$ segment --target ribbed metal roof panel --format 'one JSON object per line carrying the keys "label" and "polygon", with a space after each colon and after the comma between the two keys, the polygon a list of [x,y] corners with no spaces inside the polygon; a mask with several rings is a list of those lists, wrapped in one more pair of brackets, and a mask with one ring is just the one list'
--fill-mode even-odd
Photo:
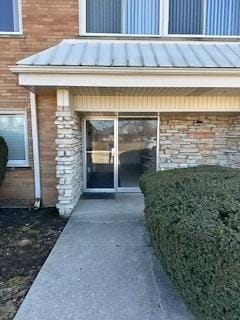
{"label": "ribbed metal roof panel", "polygon": [[201,62],[202,66],[202,68],[217,68],[219,67],[209,54],[207,50],[205,49],[205,45],[199,44],[201,45],[192,44],[191,47],[199,61]]}
{"label": "ribbed metal roof panel", "polygon": [[86,43],[77,43],[76,45],[72,45],[71,50],[64,63],[64,65],[69,66],[67,65],[75,66],[79,66],[82,60],[85,49],[87,45]]}
{"label": "ribbed metal roof panel", "polygon": [[158,67],[155,55],[151,45],[145,44],[141,44],[140,47],[140,49],[144,65],[144,66],[153,67]]}
{"label": "ribbed metal roof panel", "polygon": [[99,44],[98,47],[98,53],[99,51],[98,58],[96,64],[96,66],[112,66],[112,61],[113,57],[112,50],[112,43],[107,43],[105,44]]}
{"label": "ribbed metal roof panel", "polygon": [[127,54],[126,46],[121,44],[122,43],[113,43],[113,48],[112,52],[113,56],[112,62],[114,67],[122,67],[126,66]]}
{"label": "ribbed metal roof panel", "polygon": [[184,59],[186,62],[191,61],[191,66],[194,67],[200,68],[203,67],[202,63],[201,63],[192,49],[191,46],[190,46],[186,44],[182,44],[180,48],[181,53],[184,58]]}
{"label": "ribbed metal roof panel", "polygon": [[138,42],[137,44],[131,43],[127,43],[126,46],[127,57],[126,66],[133,67],[143,67],[144,65],[143,59],[139,46]]}
{"label": "ribbed metal roof panel", "polygon": [[18,65],[37,66],[68,66],[91,67],[118,67],[171,68],[240,68],[240,47],[239,43],[231,43],[203,42],[199,43],[189,42],[139,41],[108,40],[108,41],[104,40],[64,40],[58,45],[17,62]]}
{"label": "ribbed metal roof panel", "polygon": [[81,59],[79,63],[80,66],[96,66],[97,61],[98,59],[99,51],[99,47],[98,43],[93,43],[91,46],[86,43],[86,44],[84,48],[80,53],[81,57]]}
{"label": "ribbed metal roof panel", "polygon": [[164,45],[160,44],[153,44],[152,47],[152,49],[156,57],[157,62],[159,67],[162,66],[168,67],[172,67],[173,65]]}

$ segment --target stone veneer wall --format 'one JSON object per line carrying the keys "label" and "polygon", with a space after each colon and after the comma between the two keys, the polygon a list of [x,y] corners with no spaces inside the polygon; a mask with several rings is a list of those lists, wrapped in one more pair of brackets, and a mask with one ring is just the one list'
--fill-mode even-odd
{"label": "stone veneer wall", "polygon": [[227,155],[227,160],[228,166],[235,168],[240,168],[240,115],[235,115],[231,117],[228,129],[226,135],[227,143],[227,147],[226,151]]}
{"label": "stone veneer wall", "polygon": [[57,187],[58,191],[58,202],[57,206],[59,210],[60,215],[65,216],[69,216],[76,205],[82,192],[83,185],[82,140],[81,120],[79,114],[69,107],[60,107],[57,108],[56,117],[57,134],[56,145],[57,150],[56,167],[56,173],[58,181]]}
{"label": "stone veneer wall", "polygon": [[[215,165],[230,166],[236,168],[240,168],[240,115],[227,114],[162,114],[160,124],[159,170],[165,170],[175,168],[183,168],[201,165]],[[56,147],[57,152],[56,165],[58,184],[57,183],[58,195],[58,208],[61,215],[65,216],[69,216],[79,200],[83,187],[83,169],[82,136],[81,119],[79,114],[70,107],[67,106],[63,107],[57,107],[56,120],[57,132]]]}
{"label": "stone veneer wall", "polygon": [[231,119],[231,116],[227,114],[168,114],[164,115],[161,115],[160,129],[159,170],[164,170],[174,168],[183,168],[201,165],[228,165],[229,155],[226,151],[228,146],[227,139],[227,134],[230,135],[229,128],[229,123]]}

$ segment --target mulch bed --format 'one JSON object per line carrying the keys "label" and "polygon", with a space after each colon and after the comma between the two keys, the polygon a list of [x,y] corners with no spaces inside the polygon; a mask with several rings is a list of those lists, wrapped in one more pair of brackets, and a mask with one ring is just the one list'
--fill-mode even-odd
{"label": "mulch bed", "polygon": [[31,211],[27,209],[0,209],[0,320],[9,320],[13,318],[38,273],[63,229],[66,223],[66,219],[60,218],[57,213],[56,209],[42,209],[38,211]]}

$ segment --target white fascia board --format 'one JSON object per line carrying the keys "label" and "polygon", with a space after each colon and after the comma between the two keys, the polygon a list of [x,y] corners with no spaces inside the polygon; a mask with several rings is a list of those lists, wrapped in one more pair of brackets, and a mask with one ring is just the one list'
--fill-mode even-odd
{"label": "white fascia board", "polygon": [[78,68],[60,67],[56,68],[48,67],[12,67],[11,71],[19,74],[19,84],[22,86],[32,87],[32,86],[69,87],[155,87],[180,87],[178,88],[199,87],[240,88],[240,69],[168,69],[140,68],[142,69],[130,68]]}
{"label": "white fascia board", "polygon": [[224,75],[233,74],[240,74],[240,68],[179,68],[165,68],[143,67],[88,67],[83,67],[61,66],[37,66],[17,65],[15,66],[10,66],[10,70],[14,73],[28,73],[61,74],[97,74],[154,74],[202,74],[220,74]]}

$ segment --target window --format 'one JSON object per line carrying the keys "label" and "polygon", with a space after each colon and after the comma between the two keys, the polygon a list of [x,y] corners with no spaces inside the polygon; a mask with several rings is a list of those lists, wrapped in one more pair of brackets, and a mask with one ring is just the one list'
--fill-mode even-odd
{"label": "window", "polygon": [[202,10],[202,0],[169,0],[169,28],[168,30],[169,34],[201,34],[202,32],[203,13]]}
{"label": "window", "polygon": [[203,33],[207,35],[240,35],[240,0],[208,0],[205,5],[205,20],[204,29]]}
{"label": "window", "polygon": [[86,0],[86,29],[87,33],[96,33],[139,34],[159,34],[160,16],[160,0]]}
{"label": "window", "polygon": [[0,0],[0,33],[15,33],[20,32],[20,0]]}
{"label": "window", "polygon": [[87,34],[120,34],[131,35],[176,36],[180,35],[209,36],[240,36],[240,0],[82,0],[86,6],[86,24],[84,29]]}
{"label": "window", "polygon": [[240,0],[169,0],[169,34],[187,34],[219,36],[236,36],[240,35]]}
{"label": "window", "polygon": [[26,114],[24,113],[10,114],[6,114],[0,113],[0,134],[5,140],[8,146],[8,166],[28,166],[28,152],[27,125]]}

